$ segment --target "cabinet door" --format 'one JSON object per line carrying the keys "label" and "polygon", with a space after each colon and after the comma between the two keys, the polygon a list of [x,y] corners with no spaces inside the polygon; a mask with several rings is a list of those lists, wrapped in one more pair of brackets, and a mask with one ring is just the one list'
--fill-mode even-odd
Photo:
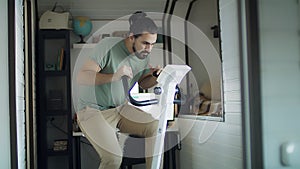
{"label": "cabinet door", "polygon": [[47,114],[60,114],[62,115],[70,111],[68,103],[69,99],[68,86],[68,77],[64,76],[60,76],[56,75],[58,76],[45,76],[45,96],[44,100],[45,102],[45,106]]}

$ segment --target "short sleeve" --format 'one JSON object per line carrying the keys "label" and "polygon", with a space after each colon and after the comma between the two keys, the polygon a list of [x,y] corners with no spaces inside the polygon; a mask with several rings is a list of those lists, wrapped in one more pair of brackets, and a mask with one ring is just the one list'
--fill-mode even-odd
{"label": "short sleeve", "polygon": [[108,62],[109,58],[110,60],[109,53],[113,46],[114,46],[119,42],[123,40],[122,38],[115,38],[111,37],[113,38],[106,38],[100,41],[94,48],[91,56],[89,57],[93,60],[99,65],[102,70]]}

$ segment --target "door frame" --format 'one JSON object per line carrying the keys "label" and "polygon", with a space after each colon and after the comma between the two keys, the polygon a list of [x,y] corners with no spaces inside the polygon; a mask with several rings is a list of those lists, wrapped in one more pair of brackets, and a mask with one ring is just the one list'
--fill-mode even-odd
{"label": "door frame", "polygon": [[260,72],[260,61],[259,38],[258,4],[257,0],[246,1],[248,0],[242,0],[238,1],[239,13],[240,45],[240,52],[241,60],[240,58],[241,72],[241,87],[242,107],[243,147],[243,163],[245,169],[255,169],[260,168],[262,169],[264,165],[263,160],[262,119],[261,101]]}

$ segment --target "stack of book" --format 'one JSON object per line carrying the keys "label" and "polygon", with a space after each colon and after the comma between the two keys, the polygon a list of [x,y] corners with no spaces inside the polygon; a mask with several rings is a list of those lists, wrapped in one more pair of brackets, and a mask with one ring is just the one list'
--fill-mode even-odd
{"label": "stack of book", "polygon": [[54,143],[53,147],[53,151],[63,151],[67,150],[68,141],[66,140],[55,140]]}

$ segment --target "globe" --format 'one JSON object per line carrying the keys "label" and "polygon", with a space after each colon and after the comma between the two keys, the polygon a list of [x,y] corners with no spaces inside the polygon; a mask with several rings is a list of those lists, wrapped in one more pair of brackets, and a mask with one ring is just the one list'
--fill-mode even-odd
{"label": "globe", "polygon": [[80,37],[81,41],[77,43],[85,43],[84,41],[84,37],[89,35],[90,34],[92,29],[92,25],[91,21],[89,17],[82,16],[78,16],[73,19],[72,27],[73,25],[73,32]]}

